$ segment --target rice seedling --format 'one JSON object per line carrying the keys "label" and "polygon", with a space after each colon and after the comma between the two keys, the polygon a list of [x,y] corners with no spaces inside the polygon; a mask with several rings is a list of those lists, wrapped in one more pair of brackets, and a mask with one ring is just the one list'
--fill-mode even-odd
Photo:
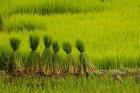
{"label": "rice seedling", "polygon": [[[75,74],[76,73],[75,69],[76,71],[76,64],[74,59],[72,55],[71,56],[72,48],[71,43],[67,42],[63,42],[63,49],[66,53],[67,54],[67,58],[65,64],[65,68],[64,66],[65,71],[69,73],[70,74]],[[63,64],[64,64],[64,63],[63,62]]]}
{"label": "rice seedling", "polygon": [[77,40],[76,45],[76,46],[80,53],[80,58],[79,56],[80,64],[80,73],[81,75],[86,74],[86,76],[88,76],[90,72],[94,72],[95,71],[95,67],[92,65],[91,64],[90,62],[89,64],[89,59],[88,59],[86,54],[83,52],[85,52],[85,48],[84,44],[81,40]]}
{"label": "rice seedling", "polygon": [[39,37],[38,36],[30,35],[29,39],[31,51],[28,57],[28,60],[26,64],[27,68],[27,74],[28,72],[31,73],[36,73],[40,72],[41,69],[40,68],[41,64],[40,57],[39,53],[36,51],[38,47],[39,43]]}
{"label": "rice seedling", "polygon": [[9,74],[13,74],[20,75],[22,72],[24,67],[23,66],[23,62],[22,57],[19,51],[18,51],[21,41],[17,38],[11,38],[10,40],[10,44],[13,51],[13,52],[10,58],[8,66],[8,72]]}
{"label": "rice seedling", "polygon": [[52,54],[51,50],[52,40],[50,36],[46,35],[46,37],[45,35],[43,39],[44,41],[45,48],[42,55],[42,58],[43,62],[42,60],[43,63],[42,64],[43,72],[48,75],[50,75],[53,68],[52,61]]}
{"label": "rice seedling", "polygon": [[59,45],[57,41],[54,41],[52,45],[53,47],[54,54],[52,59],[53,61],[53,65],[52,63],[53,67],[53,74],[58,75],[62,74],[62,66],[63,68],[62,60],[59,54],[58,53],[60,49]]}
{"label": "rice seedling", "polygon": [[80,53],[80,59],[79,57],[80,63],[80,74],[84,75],[82,74],[86,73],[86,75],[88,75],[86,71],[87,68],[86,65],[87,60],[86,62],[87,58],[85,58],[85,54],[83,52],[85,51],[85,47],[82,41],[78,40],[77,39],[76,46]]}

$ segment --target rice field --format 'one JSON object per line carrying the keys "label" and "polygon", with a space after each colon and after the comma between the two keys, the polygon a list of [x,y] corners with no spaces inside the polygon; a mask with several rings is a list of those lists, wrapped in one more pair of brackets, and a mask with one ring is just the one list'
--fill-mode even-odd
{"label": "rice field", "polygon": [[[114,12],[105,12],[103,13],[99,13],[93,14],[95,13],[81,14],[72,14],[74,15],[68,14],[61,14],[49,16],[41,16],[37,14],[35,15],[26,14],[22,14],[14,15],[9,18],[4,20],[4,26],[5,31],[2,31],[0,35],[1,39],[0,40],[0,45],[9,49],[10,50],[9,42],[8,41],[10,37],[14,37],[15,36],[20,38],[22,42],[22,44],[20,47],[20,51],[23,53],[30,51],[28,40],[29,35],[33,33],[38,35],[42,38],[44,34],[48,34],[55,40],[59,41],[59,42],[61,46],[64,41],[68,41],[71,42],[72,46],[75,47],[75,40],[80,39],[85,43],[86,47],[86,52],[89,57],[96,65],[96,66],[100,68],[98,63],[102,63],[102,61],[112,61],[113,65],[116,61],[119,64],[125,62],[129,64],[132,63],[135,65],[139,66],[139,55],[140,34],[139,31],[140,30],[139,25],[139,16],[135,16],[133,12],[130,16],[121,16],[121,14],[118,14]],[[42,43],[42,39],[41,38],[41,43],[38,48],[38,52],[42,52],[44,48]],[[73,55],[78,55],[74,47],[73,49]],[[60,49],[61,55],[64,55],[62,49]],[[133,65],[129,66],[133,68]],[[125,17],[126,19],[128,21],[125,21]],[[26,20],[23,19],[28,19]]]}
{"label": "rice field", "polygon": [[[0,75],[0,93],[13,93],[21,91],[21,93],[47,93],[45,92],[54,93],[79,93],[83,92],[88,93],[94,92],[97,93],[101,93],[105,91],[108,93],[139,93],[140,91],[139,87],[139,83],[135,81],[134,77],[127,77],[126,79],[119,81],[118,80],[114,81],[111,77],[103,78],[99,78],[94,74],[95,70],[108,70],[115,69],[115,70],[127,68],[130,69],[139,69],[140,67],[140,8],[140,0],[0,0],[0,71],[5,71],[7,75]],[[40,74],[40,77],[29,76],[33,74]],[[58,75],[58,78],[52,76],[54,75]],[[15,77],[15,75],[19,76],[21,77]],[[45,77],[50,76],[52,77]]]}

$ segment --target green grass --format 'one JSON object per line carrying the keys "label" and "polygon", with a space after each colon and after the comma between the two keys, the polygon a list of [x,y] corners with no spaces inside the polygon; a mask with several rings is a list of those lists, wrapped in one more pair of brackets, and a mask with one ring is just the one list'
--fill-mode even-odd
{"label": "green grass", "polygon": [[139,93],[140,91],[139,86],[140,88],[140,84],[136,82],[135,81],[133,78],[128,78],[125,80],[120,81],[116,81],[111,78],[99,78],[101,79],[94,77],[96,78],[91,79],[87,79],[84,77],[80,78],[74,77],[56,78],[51,78],[29,77],[7,78],[1,77],[0,82],[0,92],[3,93],[15,93],[20,91],[20,93],[47,93],[45,92],[54,93],[82,93],[80,92],[89,93],[93,92],[96,93],[102,93],[106,91],[106,93]]}

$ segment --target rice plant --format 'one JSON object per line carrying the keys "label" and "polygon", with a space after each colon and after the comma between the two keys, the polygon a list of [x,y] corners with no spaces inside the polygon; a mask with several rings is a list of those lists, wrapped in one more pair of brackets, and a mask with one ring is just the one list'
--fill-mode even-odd
{"label": "rice plant", "polygon": [[39,53],[36,51],[38,47],[39,43],[39,38],[40,37],[36,36],[31,35],[29,38],[30,43],[30,47],[32,51],[30,53],[28,57],[28,60],[26,64],[27,70],[26,68],[27,73],[36,73],[40,72],[41,69],[40,68],[41,64],[40,57]]}
{"label": "rice plant", "polygon": [[85,48],[85,47],[82,41],[78,40],[76,42],[76,46],[78,50],[80,53],[80,58],[79,56],[80,64],[80,74],[82,74],[86,73],[87,75],[86,71],[87,67],[86,69],[86,59],[84,54]]}
{"label": "rice plant", "polygon": [[79,59],[81,64],[80,65],[80,73],[81,75],[86,74],[87,77],[91,71],[92,73],[95,69],[96,68],[92,65],[91,64],[90,62],[89,64],[89,60],[87,56],[84,52],[85,52],[85,48],[84,44],[81,40],[77,40],[76,45],[76,46],[80,53],[80,55]]}
{"label": "rice plant", "polygon": [[12,74],[21,75],[24,68],[23,63],[22,57],[19,51],[18,51],[21,41],[17,38],[11,38],[10,41],[11,48],[13,49],[13,52],[10,58],[8,66],[8,70],[9,74]]}
{"label": "rice plant", "polygon": [[52,64],[52,52],[51,52],[52,38],[50,36],[46,35],[46,37],[45,35],[43,39],[45,47],[45,48],[42,55],[42,61],[43,63],[42,64],[43,72],[48,75],[50,75],[53,67]]}
{"label": "rice plant", "polygon": [[58,75],[60,75],[62,72],[62,60],[58,53],[60,48],[58,42],[56,41],[54,41],[52,45],[53,47],[54,54],[52,59],[53,61],[52,66],[53,64],[53,74]]}
{"label": "rice plant", "polygon": [[[75,61],[72,55],[71,56],[72,48],[71,43],[67,42],[63,42],[63,49],[65,52],[66,54],[67,52],[67,58],[65,64],[65,68],[64,68],[66,72],[71,73],[69,74],[74,74],[75,72],[76,66]],[[64,63],[63,62],[63,64],[64,64]]]}

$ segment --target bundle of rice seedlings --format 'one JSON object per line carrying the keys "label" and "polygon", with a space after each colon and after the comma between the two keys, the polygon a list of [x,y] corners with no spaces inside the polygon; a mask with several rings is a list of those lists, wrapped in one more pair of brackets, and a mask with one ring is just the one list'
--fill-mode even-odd
{"label": "bundle of rice seedlings", "polygon": [[10,41],[11,48],[13,49],[13,52],[10,58],[8,66],[8,72],[11,74],[17,74],[15,75],[20,74],[21,74],[23,70],[23,61],[21,55],[18,50],[19,48],[19,46],[21,42],[18,38],[11,38]]}
{"label": "bundle of rice seedlings", "polygon": [[40,56],[38,52],[36,51],[38,46],[39,46],[39,37],[37,36],[33,36],[31,35],[29,39],[30,41],[30,47],[32,51],[30,53],[28,57],[28,61],[27,65],[28,63],[27,67],[27,71],[30,73],[34,73],[35,71],[35,73],[39,72],[40,68],[39,70],[40,64]]}
{"label": "bundle of rice seedlings", "polygon": [[74,70],[75,64],[74,60],[71,54],[72,50],[72,48],[71,43],[67,42],[63,42],[63,50],[67,53],[67,57],[66,61],[65,68],[64,68],[66,72],[71,73],[69,74],[74,74]]}
{"label": "bundle of rice seedlings", "polygon": [[[83,58],[84,53],[85,49],[83,42],[79,40],[77,40],[76,45],[77,48],[80,53],[80,58],[79,56],[80,64],[79,68],[76,69],[78,69],[77,72],[77,73],[82,74],[83,75],[86,69],[85,65],[85,61],[81,60],[81,56]],[[78,71],[79,71],[80,72],[78,72]]]}
{"label": "bundle of rice seedlings", "polygon": [[51,36],[50,38],[47,34],[46,37],[45,35],[43,39],[44,41],[45,48],[42,55],[42,71],[44,74],[51,75],[52,67],[53,69],[52,62],[52,56],[51,49],[52,41]]}
{"label": "bundle of rice seedlings", "polygon": [[58,56],[59,49],[59,45],[57,41],[54,41],[53,44],[53,48],[54,54],[52,59],[53,63],[52,61],[53,69],[53,73],[54,75],[58,75],[62,74],[62,61],[59,55]]}
{"label": "bundle of rice seedlings", "polygon": [[86,74],[87,77],[92,70],[92,73],[95,69],[94,65],[91,65],[91,64],[88,59],[86,54],[84,53],[85,51],[85,47],[83,42],[79,40],[77,40],[76,45],[77,48],[80,53],[80,55],[79,59],[81,64],[80,65],[80,73],[81,75]]}

